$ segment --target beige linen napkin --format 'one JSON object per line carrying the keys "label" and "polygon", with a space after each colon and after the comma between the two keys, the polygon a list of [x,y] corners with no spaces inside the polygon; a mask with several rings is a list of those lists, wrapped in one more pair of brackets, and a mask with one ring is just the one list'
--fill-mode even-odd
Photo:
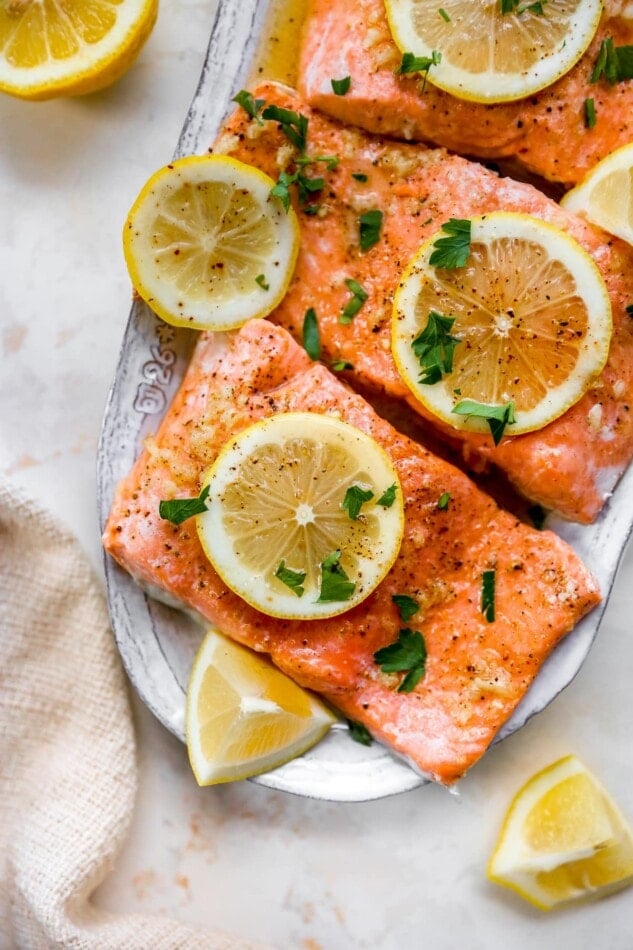
{"label": "beige linen napkin", "polygon": [[137,915],[117,917],[95,908],[90,896],[109,871],[125,837],[131,817],[137,781],[133,727],[124,678],[99,587],[74,537],[14,488],[0,482],[0,947],[33,950],[50,947],[137,950],[205,947],[220,950],[247,948],[247,944],[218,934],[202,933],[170,920]]}

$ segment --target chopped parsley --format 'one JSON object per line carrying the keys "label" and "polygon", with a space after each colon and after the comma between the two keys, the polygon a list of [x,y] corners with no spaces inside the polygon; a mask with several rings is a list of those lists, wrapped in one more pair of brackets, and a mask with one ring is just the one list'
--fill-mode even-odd
{"label": "chopped parsley", "polygon": [[424,674],[427,654],[424,638],[420,632],[405,628],[399,631],[398,640],[374,653],[374,659],[384,673],[399,672],[406,672],[406,675],[398,687],[398,692],[405,693],[411,693]]}
{"label": "chopped parsley", "polygon": [[626,305],[625,310],[628,316],[633,318],[633,304],[628,304],[630,305]]}
{"label": "chopped parsley", "polygon": [[357,485],[352,485],[347,488],[343,502],[341,503],[341,507],[346,510],[351,520],[357,520],[363,504],[369,501],[374,497],[374,493],[369,489],[365,490]]}
{"label": "chopped parsley", "polygon": [[167,520],[174,524],[178,525],[193,516],[203,513],[208,510],[206,502],[209,494],[209,484],[202,489],[198,497],[190,498],[166,500],[159,502],[159,515],[162,519]]}
{"label": "chopped parsley", "polygon": [[359,235],[360,247],[362,251],[367,251],[379,241],[383,217],[383,212],[377,209],[372,209],[360,215],[359,220]]}
{"label": "chopped parsley", "polygon": [[274,105],[269,105],[262,111],[262,118],[278,122],[283,133],[289,140],[301,153],[305,152],[307,141],[308,118],[300,113]]}
{"label": "chopped parsley", "polygon": [[525,4],[520,0],[501,0],[501,11],[502,15],[514,13],[520,15],[526,11],[528,11],[536,15],[544,15],[544,7],[548,0],[537,0],[534,2]]}
{"label": "chopped parsley", "polygon": [[396,482],[389,486],[377,501],[376,504],[386,508],[388,508],[392,506],[395,500],[397,488]]}
{"label": "chopped parsley", "polygon": [[466,263],[470,253],[471,229],[471,221],[467,219],[458,219],[452,218],[447,222],[443,224],[441,230],[445,233],[446,237],[439,237],[433,244],[434,250],[429,259],[431,266],[451,269],[463,267]]}
{"label": "chopped parsley", "polygon": [[444,374],[451,373],[453,368],[453,357],[455,346],[460,342],[460,338],[449,334],[456,318],[445,316],[435,311],[429,311],[427,324],[411,343],[413,351],[421,366],[422,374],[418,381],[422,384],[430,385],[439,382]]}
{"label": "chopped parsley", "polygon": [[484,571],[482,575],[481,611],[488,623],[494,622],[495,618],[495,585],[496,573],[494,569]]}
{"label": "chopped parsley", "polygon": [[450,492],[443,492],[438,501],[437,504],[438,509],[443,510],[447,510],[451,497]]}
{"label": "chopped parsley", "polygon": [[276,577],[299,597],[303,595],[305,591],[303,586],[306,576],[306,572],[297,572],[290,569],[285,566],[285,562],[283,559],[275,572]]}
{"label": "chopped parsley", "polygon": [[514,406],[513,401],[500,405],[492,405],[480,403],[473,400],[466,399],[459,402],[452,411],[459,415],[482,417],[488,422],[495,446],[499,444],[503,436],[506,426],[515,423]]}
{"label": "chopped parsley", "polygon": [[349,75],[341,79],[331,79],[331,86],[336,96],[343,96],[349,91],[351,83],[351,78]]}
{"label": "chopped parsley", "polygon": [[629,45],[616,47],[612,37],[608,37],[602,40],[599,52],[590,79],[590,83],[596,83],[603,77],[610,85],[633,78],[633,46]]}
{"label": "chopped parsley", "polygon": [[445,22],[451,22],[451,18],[450,16],[445,9],[441,8],[439,8],[438,12],[440,16],[444,19]]}
{"label": "chopped parsley", "polygon": [[355,368],[351,362],[344,360],[334,360],[330,365],[331,369],[335,372],[340,372],[346,370],[352,370]]}
{"label": "chopped parsley", "polygon": [[265,104],[265,99],[254,99],[251,93],[246,90],[242,90],[233,97],[233,101],[239,104],[246,112],[250,118],[256,119],[259,124],[263,124],[262,120],[259,115],[260,111]]}
{"label": "chopped parsley", "polygon": [[531,520],[536,530],[542,530],[544,526],[547,514],[541,505],[536,504],[528,508],[527,513]]}
{"label": "chopped parsley", "polygon": [[356,584],[350,580],[340,564],[341,551],[337,550],[324,559],[321,565],[321,587],[318,602],[348,601],[356,589]]}
{"label": "chopped parsley", "polygon": [[596,124],[596,112],[594,100],[593,98],[586,98],[583,105],[584,109],[584,116],[585,126],[590,129],[594,128]]}
{"label": "chopped parsley", "polygon": [[363,745],[368,746],[372,744],[373,739],[370,733],[364,725],[357,721],[348,719],[347,723],[350,735],[353,740]]}
{"label": "chopped parsley", "polygon": [[256,276],[255,281],[263,290],[268,291],[269,289],[269,283],[266,282],[265,274],[260,274]]}
{"label": "chopped parsley", "polygon": [[345,280],[345,284],[352,294],[352,298],[347,303],[343,309],[339,317],[339,323],[343,324],[347,324],[351,323],[353,319],[366,301],[368,297],[367,291],[356,281],[350,278]]}
{"label": "chopped parsley", "polygon": [[433,49],[430,56],[416,56],[411,52],[405,52],[403,53],[400,65],[395,71],[396,75],[405,75],[413,73],[423,73],[423,82],[422,89],[424,92],[429,71],[432,67],[440,64],[442,60],[442,55],[440,51]]}
{"label": "chopped parsley", "polygon": [[351,177],[357,181],[364,183],[368,181],[368,177],[367,174],[363,173],[352,173]]}
{"label": "chopped parsley", "polygon": [[302,337],[303,347],[312,360],[319,360],[321,353],[321,349],[320,336],[318,322],[315,310],[311,307],[305,312],[302,329]]}
{"label": "chopped parsley", "polygon": [[402,621],[406,622],[419,612],[420,607],[417,601],[411,597],[405,594],[394,594],[391,599],[398,609]]}

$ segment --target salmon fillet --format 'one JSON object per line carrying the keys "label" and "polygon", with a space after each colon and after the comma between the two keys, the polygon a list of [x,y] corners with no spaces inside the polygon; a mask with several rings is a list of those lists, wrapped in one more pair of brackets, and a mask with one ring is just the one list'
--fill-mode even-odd
{"label": "salmon fillet", "polygon": [[[326,177],[326,188],[311,199],[320,205],[316,214],[307,214],[297,205],[301,222],[301,248],[291,287],[272,318],[300,340],[305,311],[312,306],[318,318],[324,359],[353,364],[346,376],[355,386],[404,400],[448,440],[458,445],[472,469],[493,463],[504,472],[522,495],[572,520],[588,524],[595,518],[633,455],[633,322],[625,309],[633,300],[633,249],[563,209],[532,186],[495,175],[475,162],[418,144],[394,143],[339,124],[309,107],[290,91],[269,82],[255,89],[255,96],[275,105],[295,110],[309,118],[307,154],[337,156],[340,164],[328,173],[322,163],[306,173]],[[568,231],[594,259],[607,285],[613,309],[614,328],[608,362],[601,376],[575,406],[542,430],[504,439],[497,448],[488,436],[458,431],[432,418],[401,381],[390,350],[390,322],[393,294],[406,264],[422,242],[451,217],[466,218],[499,210],[529,213]],[[275,122],[256,123],[240,108],[229,120],[215,147],[263,170],[276,179],[296,153]],[[380,240],[365,253],[359,247],[359,214],[372,208],[384,214]],[[344,280],[354,278],[369,296],[351,323],[341,324],[338,317],[351,296]],[[367,181],[358,181],[353,174],[367,175]]]}
{"label": "salmon fillet", "polygon": [[[580,181],[591,167],[612,150],[633,140],[633,84],[627,80],[610,86],[604,79],[592,85],[589,81],[603,39],[612,37],[616,46],[633,44],[633,21],[622,0],[607,0],[596,36],[582,59],[559,81],[528,98],[513,102],[487,105],[458,99],[427,83],[421,94],[419,78],[393,75],[402,58],[389,31],[383,0],[309,0],[299,67],[299,89],[308,103],[339,119],[375,133],[436,143],[458,152],[484,158],[516,158],[527,169],[554,182],[571,185]],[[598,119],[593,129],[585,126],[584,100],[593,98]],[[341,96],[334,95],[330,79],[351,76],[350,92]]]}
{"label": "salmon fillet", "polygon": [[[599,599],[596,583],[570,547],[550,531],[536,532],[502,510],[458,470],[400,434],[323,366],[312,362],[286,332],[267,321],[254,320],[239,332],[201,336],[179,391],[159,429],[118,489],[103,539],[106,550],[141,583],[162,589],[212,622],[232,638],[270,656],[276,665],[300,684],[321,694],[346,716],[358,721],[428,776],[447,785],[457,780],[477,761],[516,706],[553,647]],[[391,456],[400,477],[405,505],[405,533],[401,551],[389,574],[368,599],[339,617],[307,621],[278,620],[261,614],[227,589],[203,554],[193,522],[176,526],[158,517],[159,500],[198,494],[203,474],[228,438],[256,420],[287,410],[332,413],[374,437]],[[398,677],[382,673],[372,657],[376,650],[396,640],[402,625],[390,596],[399,593],[416,597],[422,608],[411,625],[423,631],[428,651],[427,672],[412,694],[397,693]],[[496,621],[488,623],[481,612],[482,571],[496,570]],[[448,510],[437,508],[442,493],[451,493]]]}

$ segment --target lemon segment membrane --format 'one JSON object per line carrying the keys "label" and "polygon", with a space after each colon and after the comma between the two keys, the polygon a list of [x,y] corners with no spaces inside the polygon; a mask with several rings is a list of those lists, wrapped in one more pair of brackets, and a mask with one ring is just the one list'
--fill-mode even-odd
{"label": "lemon segment membrane", "polygon": [[[438,233],[425,242],[404,273],[395,295],[392,323],[392,351],[402,379],[425,408],[455,429],[484,433],[489,431],[486,419],[455,414],[455,408],[463,399],[490,406],[513,404],[515,421],[505,432],[512,436],[543,427],[578,401],[603,368],[608,355],[612,325],[610,301],[604,281],[592,259],[569,235],[542,220],[521,214],[498,212],[472,219],[470,251],[465,266],[450,269],[429,264]],[[423,375],[413,345],[432,312],[452,319],[451,337],[455,339],[451,370],[431,385],[420,382]]]}
{"label": "lemon segment membrane", "polygon": [[[402,538],[404,521],[402,495],[396,471],[388,455],[370,436],[334,417],[310,413],[287,413],[264,419],[238,434],[225,446],[203,481],[209,488],[206,512],[197,516],[197,528],[204,551],[228,587],[253,606],[271,616],[310,619],[340,614],[364,600],[383,578],[395,560]],[[355,487],[371,496],[354,519],[343,506],[348,489]],[[387,489],[392,489],[393,504],[380,504]],[[335,594],[326,592],[325,577],[329,574]],[[298,579],[296,584],[283,582],[286,572]]]}
{"label": "lemon segment membrane", "polygon": [[441,61],[429,69],[425,79],[460,99],[489,103],[510,101],[526,97],[550,85],[571,69],[588,47],[597,29],[602,9],[602,0],[549,0],[541,5],[525,2],[518,4],[512,12],[503,14],[501,0],[449,0],[442,4],[442,16],[435,0],[384,0],[393,39],[402,52],[410,52],[419,57],[431,57],[434,51],[441,53]]}

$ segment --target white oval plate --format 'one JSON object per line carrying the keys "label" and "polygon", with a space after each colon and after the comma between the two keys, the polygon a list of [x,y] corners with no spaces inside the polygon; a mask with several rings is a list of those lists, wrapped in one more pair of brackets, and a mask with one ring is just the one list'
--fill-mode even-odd
{"label": "white oval plate", "polygon": [[[132,307],[106,409],[98,455],[99,520],[104,527],[118,481],[127,474],[140,452],[145,435],[155,431],[184,374],[195,336],[191,331],[167,327],[139,300]],[[187,681],[192,660],[204,631],[197,621],[145,594],[109,557],[104,558],[110,612],[114,633],[126,670],[143,701],[172,733],[184,741],[184,713]],[[633,468],[628,471],[594,526],[583,527],[549,519],[548,525],[568,541],[597,576],[605,600],[566,637],[551,655],[516,711],[497,736],[496,742],[518,730],[530,717],[544,708],[575,676],[587,654],[598,629],[633,520]],[[366,747],[351,740],[345,725],[337,724],[323,741],[301,757],[253,781],[271,788],[331,801],[366,801],[406,791],[425,783],[424,778],[378,743]],[[266,20],[267,4],[252,0],[224,0],[219,4],[201,77],[175,152],[175,157],[207,150],[231,106],[231,97],[245,84],[253,55]]]}

